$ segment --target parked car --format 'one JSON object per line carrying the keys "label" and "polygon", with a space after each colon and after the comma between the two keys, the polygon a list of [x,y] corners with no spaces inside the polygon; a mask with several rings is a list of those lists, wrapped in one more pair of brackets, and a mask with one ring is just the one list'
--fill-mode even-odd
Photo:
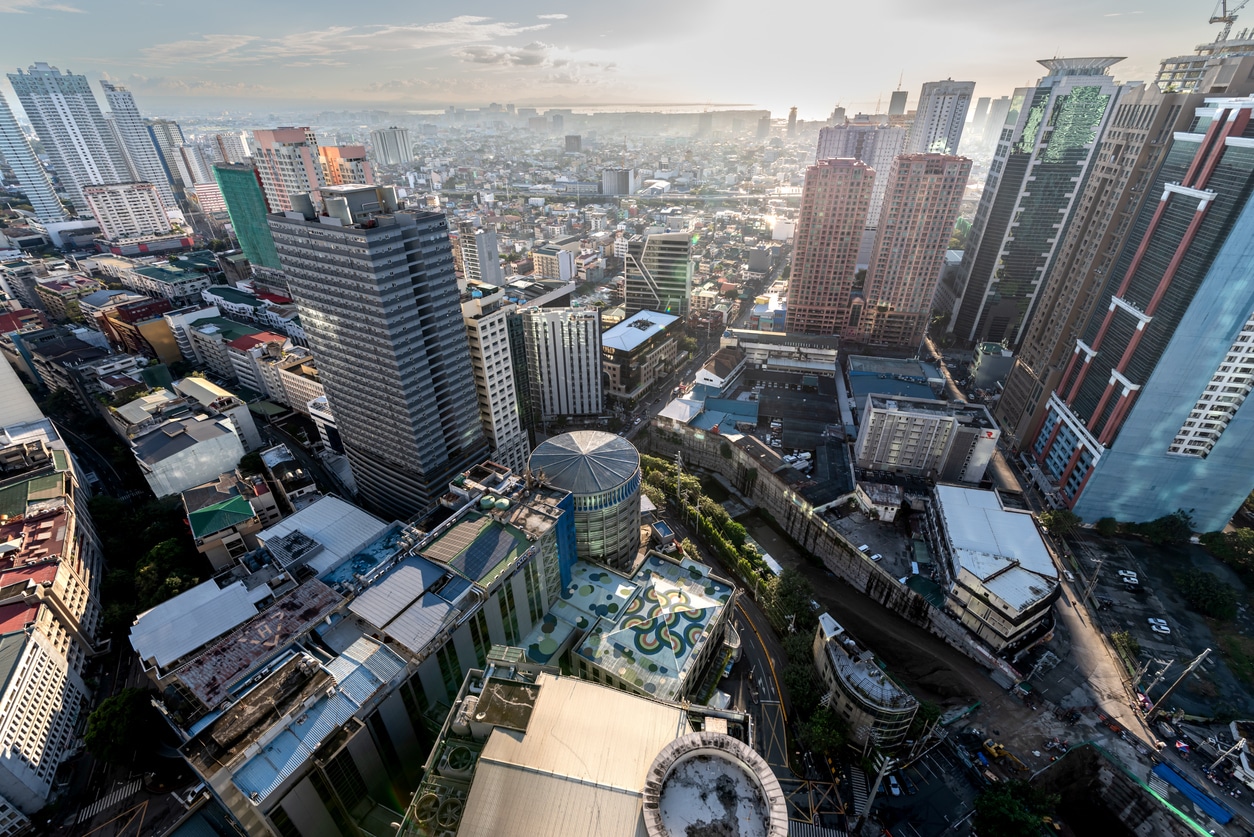
{"label": "parked car", "polygon": [[1137,580],[1137,573],[1133,571],[1121,569],[1117,570],[1117,574],[1123,579],[1129,579]]}
{"label": "parked car", "polygon": [[1147,621],[1152,631],[1156,633],[1167,635],[1171,635],[1171,630],[1165,619],[1157,618],[1148,618]]}
{"label": "parked car", "polygon": [[890,794],[895,797],[901,795],[901,788],[897,778],[891,774],[887,776]]}
{"label": "parked car", "polygon": [[1062,571],[1066,581],[1074,583],[1076,579],[1074,575],[1070,570],[1065,569]]}
{"label": "parked car", "polygon": [[873,562],[879,562],[882,558],[881,554],[876,553],[870,556]]}
{"label": "parked car", "polygon": [[858,547],[859,552],[865,553],[869,553],[870,548],[868,544],[863,544]]}

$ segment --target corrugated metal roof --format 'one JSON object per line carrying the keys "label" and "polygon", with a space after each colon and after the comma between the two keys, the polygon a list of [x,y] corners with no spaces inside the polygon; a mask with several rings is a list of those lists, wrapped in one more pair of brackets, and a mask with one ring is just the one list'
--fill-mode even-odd
{"label": "corrugated metal roof", "polygon": [[392,622],[384,628],[385,633],[415,653],[422,651],[430,641],[438,635],[446,617],[453,609],[451,605],[432,593],[428,593],[404,611]]}
{"label": "corrugated metal roof", "polygon": [[420,557],[410,557],[402,561],[381,579],[364,591],[349,606],[353,613],[376,627],[386,626],[448,572],[446,568]]}
{"label": "corrugated metal roof", "polygon": [[243,582],[236,582],[222,589],[212,580],[196,586],[140,615],[130,630],[130,642],[142,660],[154,659],[159,667],[165,667],[250,619],[257,613]]}
{"label": "corrugated metal roof", "polygon": [[387,529],[388,524],[371,514],[337,497],[327,495],[258,534],[258,538],[263,545],[270,539],[277,538],[298,530],[322,544],[326,551],[310,564],[319,574],[352,555]]}
{"label": "corrugated metal roof", "polygon": [[255,513],[247,499],[238,495],[217,503],[213,504],[191,512],[188,516],[189,525],[194,537],[199,539],[253,518]]}
{"label": "corrugated metal roof", "polygon": [[30,394],[22,384],[16,372],[10,364],[6,362],[0,364],[0,427],[7,427],[11,425],[39,421],[44,417]]}
{"label": "corrugated metal roof", "polygon": [[549,483],[576,494],[594,494],[619,486],[631,478],[639,469],[640,458],[637,449],[624,439],[613,434],[597,431],[575,431],[551,438],[539,445],[530,457],[529,468],[534,472],[543,471]]}

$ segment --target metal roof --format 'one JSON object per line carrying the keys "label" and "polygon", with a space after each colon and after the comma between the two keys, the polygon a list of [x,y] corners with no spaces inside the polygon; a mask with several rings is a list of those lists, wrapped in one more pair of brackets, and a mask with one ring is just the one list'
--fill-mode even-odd
{"label": "metal roof", "polygon": [[420,557],[409,557],[402,561],[385,576],[361,593],[350,605],[350,610],[356,615],[373,625],[381,628],[387,625],[428,590],[448,572],[446,568]]}
{"label": "metal roof", "polygon": [[640,457],[635,447],[620,436],[598,431],[574,431],[547,440],[538,446],[530,457],[529,468],[533,473],[542,471],[550,484],[576,494],[594,494],[615,488],[632,478],[639,471]]}
{"label": "metal roof", "polygon": [[299,530],[323,546],[325,550],[309,563],[317,572],[322,573],[350,557],[388,528],[388,524],[362,509],[335,496],[326,495],[257,535],[263,545],[272,540]]}
{"label": "metal roof", "polygon": [[0,400],[0,427],[23,423],[36,422],[44,418],[32,397],[20,381],[16,372],[10,364],[6,362],[0,364],[0,392],[3,396]]}
{"label": "metal roof", "polygon": [[[159,667],[165,667],[245,622],[257,614],[253,599],[242,580],[221,589],[211,579],[139,615],[130,631],[131,644],[142,660],[154,660]],[[268,595],[270,588],[262,586],[261,590]]]}
{"label": "metal roof", "polygon": [[679,320],[677,316],[651,311],[641,311],[602,333],[602,344],[605,348],[623,351],[632,351]]}

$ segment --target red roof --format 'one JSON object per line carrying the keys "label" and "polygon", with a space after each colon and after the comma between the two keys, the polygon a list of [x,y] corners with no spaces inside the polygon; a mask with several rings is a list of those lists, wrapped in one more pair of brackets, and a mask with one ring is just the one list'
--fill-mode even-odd
{"label": "red roof", "polygon": [[32,602],[17,602],[5,605],[0,605],[0,634],[6,634],[21,630],[35,621],[36,615],[41,603],[37,601]]}
{"label": "red roof", "polygon": [[246,351],[260,345],[264,345],[272,342],[285,343],[288,338],[284,336],[268,332],[260,332],[255,334],[242,337],[228,343],[230,347],[243,351]]}
{"label": "red roof", "polygon": [[260,291],[255,294],[258,298],[277,304],[290,304],[294,301],[287,297],[269,292]]}
{"label": "red roof", "polygon": [[24,581],[32,581],[36,584],[49,584],[54,581],[58,570],[59,562],[53,561],[39,564],[31,564],[0,572],[0,587],[5,587]]}

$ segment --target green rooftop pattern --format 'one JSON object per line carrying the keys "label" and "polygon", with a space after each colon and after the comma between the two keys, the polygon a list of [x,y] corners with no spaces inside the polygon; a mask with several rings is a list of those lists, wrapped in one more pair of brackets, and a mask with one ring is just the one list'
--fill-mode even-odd
{"label": "green rooftop pattern", "polygon": [[246,521],[254,517],[254,512],[249,502],[245,497],[238,495],[190,513],[188,517],[193,536],[199,539]]}

